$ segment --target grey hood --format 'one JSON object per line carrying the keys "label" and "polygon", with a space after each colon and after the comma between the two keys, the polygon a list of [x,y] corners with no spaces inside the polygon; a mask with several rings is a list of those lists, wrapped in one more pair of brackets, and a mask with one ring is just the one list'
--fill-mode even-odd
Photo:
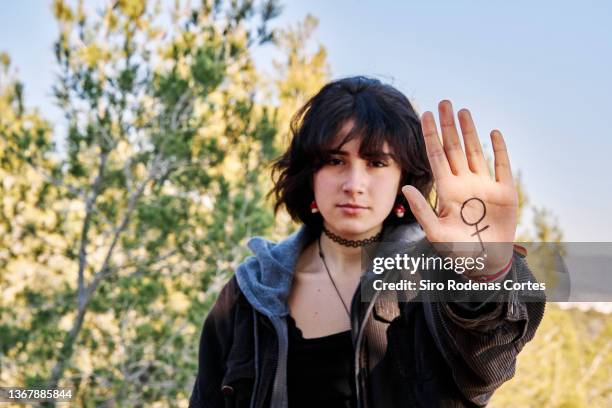
{"label": "grey hood", "polygon": [[306,245],[314,239],[305,225],[278,244],[259,236],[254,237],[249,240],[247,245],[254,255],[247,258],[236,270],[236,276],[239,287],[252,306],[261,313],[269,317],[282,317],[288,314],[287,298],[290,289],[293,276],[293,272],[299,256]]}

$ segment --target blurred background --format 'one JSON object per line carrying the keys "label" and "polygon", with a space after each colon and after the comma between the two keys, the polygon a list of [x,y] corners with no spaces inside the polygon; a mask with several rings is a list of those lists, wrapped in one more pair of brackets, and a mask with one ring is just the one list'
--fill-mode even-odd
{"label": "blurred background", "polygon": [[[612,32],[608,21],[612,8],[610,2],[444,1],[429,2],[361,1],[67,1],[47,1],[4,2],[0,7],[0,371],[1,386],[65,385],[75,387],[78,406],[186,406],[197,369],[197,350],[202,321],[224,283],[248,253],[244,242],[256,234],[279,240],[297,228],[283,212],[275,218],[265,196],[271,186],[269,163],[287,146],[290,116],[328,80],[351,75],[369,75],[394,85],[410,98],[420,112],[436,109],[440,99],[452,99],[455,109],[470,108],[483,143],[490,153],[489,132],[496,127],[505,134],[521,197],[519,240],[549,242],[612,242],[612,184],[607,167],[612,146],[609,94],[612,89]],[[530,406],[571,407],[612,406],[612,322],[609,303],[555,304],[551,303],[536,337],[519,356],[515,378],[502,386],[491,401],[491,407]]]}

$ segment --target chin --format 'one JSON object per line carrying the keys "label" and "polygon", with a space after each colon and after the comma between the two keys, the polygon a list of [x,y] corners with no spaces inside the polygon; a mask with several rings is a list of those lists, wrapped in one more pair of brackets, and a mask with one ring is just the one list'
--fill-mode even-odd
{"label": "chin", "polygon": [[360,220],[335,220],[332,222],[328,222],[329,227],[338,234],[344,237],[347,236],[359,236],[364,234],[374,228],[379,224],[375,223],[373,224],[369,223],[365,223]]}

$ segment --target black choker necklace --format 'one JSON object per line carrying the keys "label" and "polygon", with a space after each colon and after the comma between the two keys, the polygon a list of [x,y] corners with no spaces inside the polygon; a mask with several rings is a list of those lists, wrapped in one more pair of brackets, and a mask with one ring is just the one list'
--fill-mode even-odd
{"label": "black choker necklace", "polygon": [[379,241],[382,235],[382,230],[374,236],[366,239],[358,240],[349,240],[341,237],[335,234],[323,227],[324,232],[331,240],[344,246],[351,247],[355,248],[364,246],[373,242]]}

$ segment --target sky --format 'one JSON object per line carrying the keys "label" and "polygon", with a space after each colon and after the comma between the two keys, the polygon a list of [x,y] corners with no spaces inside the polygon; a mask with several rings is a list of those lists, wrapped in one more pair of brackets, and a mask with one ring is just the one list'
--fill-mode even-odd
{"label": "sky", "polygon": [[[612,183],[608,167],[612,162],[612,40],[612,1],[551,1],[495,0],[416,1],[310,0],[283,2],[283,12],[272,26],[281,28],[302,20],[309,13],[320,19],[315,39],[326,47],[333,78],[355,75],[372,76],[394,85],[414,102],[420,111],[437,111],[437,102],[450,98],[456,111],[466,106],[472,113],[481,139],[490,152],[489,131],[497,128],[504,134],[514,172],[521,173],[531,205],[548,208],[555,216],[564,233],[565,242],[612,242]],[[8,52],[24,86],[28,106],[37,106],[47,118],[59,121],[61,117],[51,98],[51,87],[56,73],[52,45],[57,35],[57,28],[50,11],[50,2],[28,0],[16,2],[0,2],[0,51]],[[255,50],[257,67],[271,72],[271,60],[278,55],[270,45]]]}

